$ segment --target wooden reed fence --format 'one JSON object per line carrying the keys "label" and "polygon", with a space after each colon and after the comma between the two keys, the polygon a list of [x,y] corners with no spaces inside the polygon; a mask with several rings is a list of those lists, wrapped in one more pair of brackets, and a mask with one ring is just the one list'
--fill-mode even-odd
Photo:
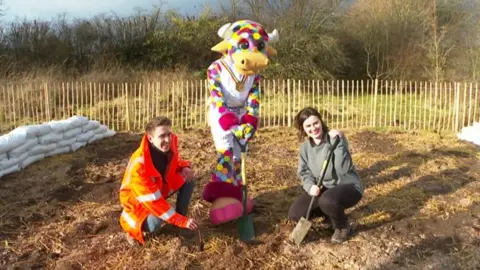
{"label": "wooden reed fence", "polygon": [[[261,90],[260,125],[264,127],[279,126],[292,126],[295,113],[305,106],[312,106],[318,108],[329,126],[337,128],[382,127],[395,127],[407,130],[440,130],[457,132],[463,127],[480,121],[480,102],[478,84],[463,82],[421,82],[386,80],[339,80],[329,81],[311,80],[305,81],[286,79],[284,80],[261,80]],[[176,128],[206,127],[207,123],[206,115],[209,93],[206,80],[193,80],[191,81],[178,81],[135,83],[56,82],[33,84],[12,84],[0,86],[0,132],[6,132],[20,126],[67,118],[73,115],[82,115],[100,122],[117,131],[141,131],[148,120],[155,115],[165,115],[171,118]]]}

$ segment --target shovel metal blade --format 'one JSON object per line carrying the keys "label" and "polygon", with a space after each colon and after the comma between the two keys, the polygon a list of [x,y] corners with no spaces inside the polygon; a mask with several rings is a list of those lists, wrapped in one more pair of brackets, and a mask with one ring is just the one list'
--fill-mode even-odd
{"label": "shovel metal blade", "polygon": [[254,239],[255,237],[255,232],[253,216],[254,215],[250,214],[248,215],[244,215],[238,218],[237,221],[238,231],[239,229],[240,240],[245,241],[250,241]]}
{"label": "shovel metal blade", "polygon": [[299,221],[294,229],[290,235],[289,239],[297,245],[299,245],[303,240],[312,226],[312,223],[303,217],[299,220]]}

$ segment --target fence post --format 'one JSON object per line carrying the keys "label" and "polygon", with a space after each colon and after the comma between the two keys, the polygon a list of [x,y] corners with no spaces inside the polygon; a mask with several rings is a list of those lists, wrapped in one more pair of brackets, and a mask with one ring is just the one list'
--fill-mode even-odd
{"label": "fence post", "polygon": [[126,119],[127,129],[129,131],[131,131],[130,123],[129,108],[128,87],[128,83],[126,83],[124,84],[125,88],[125,99],[126,105],[125,103],[126,109],[125,115]]}
{"label": "fence post", "polygon": [[374,95],[373,113],[372,116],[372,126],[375,127],[376,125],[376,116],[377,102],[378,84],[378,78],[375,78]]}
{"label": "fence post", "polygon": [[51,121],[50,104],[50,97],[48,88],[48,84],[46,81],[44,84],[45,100],[46,118],[47,121]]}
{"label": "fence post", "polygon": [[15,93],[16,91],[15,86],[13,83],[11,87],[12,93],[12,107],[13,123],[14,127],[17,127],[16,120],[17,116],[16,112],[16,108],[15,104],[17,99],[16,100]]}
{"label": "fence post", "polygon": [[458,132],[459,121],[460,105],[460,90],[459,83],[456,83],[456,89],[455,93],[456,95],[455,112],[455,124],[454,131],[457,132]]}
{"label": "fence post", "polygon": [[287,93],[288,99],[287,97],[288,111],[288,127],[291,127],[291,103],[290,86],[290,79],[287,79]]}
{"label": "fence post", "polygon": [[[204,123],[208,128],[208,120],[209,114],[210,100],[208,84],[208,80],[204,79],[206,80],[202,80],[202,81],[203,84],[202,89],[205,89],[205,103],[206,101],[205,111]],[[173,91],[172,93],[172,103],[173,101]]]}

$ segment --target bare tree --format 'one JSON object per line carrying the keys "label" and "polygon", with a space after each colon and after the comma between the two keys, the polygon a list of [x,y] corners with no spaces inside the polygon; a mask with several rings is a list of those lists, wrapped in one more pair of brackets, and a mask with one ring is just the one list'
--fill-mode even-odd
{"label": "bare tree", "polygon": [[223,13],[227,14],[228,20],[232,22],[235,21],[240,18],[241,14],[242,7],[241,4],[241,0],[229,0],[228,2],[228,6],[223,3],[225,1],[220,1],[220,8],[223,12]]}
{"label": "bare tree", "polygon": [[[446,24],[439,27],[439,23],[437,9],[437,0],[432,0],[431,3],[429,21],[431,26],[430,31],[426,31],[427,35],[427,40],[422,46],[427,52],[426,56],[429,60],[425,66],[424,64],[424,71],[427,76],[437,81],[443,80],[446,62],[449,54],[455,45],[448,47],[443,46],[451,34],[450,25]],[[425,27],[428,29],[428,26]]]}
{"label": "bare tree", "polygon": [[0,16],[4,16],[5,14],[4,0],[0,0]]}
{"label": "bare tree", "polygon": [[346,56],[336,34],[338,14],[337,10],[344,0],[334,0],[330,1],[316,0],[281,0],[275,1],[272,0],[268,1],[250,1],[250,4],[257,4],[257,9],[265,5],[262,17],[262,21],[271,29],[275,28],[279,31],[282,41],[275,45],[282,53],[282,57],[278,59],[280,69],[272,68],[276,75],[282,76],[291,76],[291,74],[299,74],[298,77],[333,78],[342,72],[346,64]]}
{"label": "bare tree", "polygon": [[480,3],[477,1],[468,1],[462,6],[463,8],[462,21],[458,36],[462,39],[457,43],[457,47],[451,54],[448,67],[450,72],[445,76],[458,79],[478,81],[480,74],[480,24],[477,23],[480,19]]}
{"label": "bare tree", "polygon": [[[468,1],[462,0],[430,0],[428,21],[424,28],[426,29],[424,41],[420,46],[425,50],[426,61],[424,63],[424,73],[427,78],[437,81],[441,81],[446,79],[448,73],[452,76],[456,76],[464,70],[464,66],[470,63],[475,66],[475,59],[476,53],[475,38],[478,38],[478,8],[465,6]],[[461,63],[456,59],[462,55],[470,52],[473,58]],[[479,5],[472,2],[477,6]]]}
{"label": "bare tree", "polygon": [[[421,51],[416,45],[420,39],[424,30],[417,25],[423,25],[425,20],[424,7],[421,1],[411,0],[391,0],[387,1],[379,0],[357,0],[349,9],[344,18],[343,23],[347,42],[351,42],[356,45],[351,47],[352,53],[357,51],[360,56],[356,59],[355,63],[363,63],[365,72],[368,77],[372,79],[377,78],[397,78],[410,77],[416,73],[416,66],[420,64],[421,59],[420,55]],[[360,51],[356,48],[362,48]]]}

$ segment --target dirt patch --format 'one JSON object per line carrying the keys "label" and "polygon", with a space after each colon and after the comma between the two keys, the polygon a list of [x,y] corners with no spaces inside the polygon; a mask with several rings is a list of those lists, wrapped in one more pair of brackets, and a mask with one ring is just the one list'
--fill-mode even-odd
{"label": "dirt patch", "polygon": [[142,134],[119,133],[115,136],[95,143],[76,152],[47,159],[0,180],[0,268],[15,269],[147,269],[154,268],[177,269],[362,269],[446,269],[473,269],[480,261],[477,247],[480,234],[480,173],[477,151],[473,146],[457,141],[453,135],[442,137],[436,135],[370,131],[345,131],[351,147],[354,161],[366,187],[364,196],[358,205],[348,210],[349,217],[356,231],[351,240],[341,245],[332,245],[329,241],[333,231],[324,229],[318,218],[300,248],[286,241],[295,224],[285,219],[290,205],[303,190],[296,175],[299,142],[293,129],[281,128],[268,128],[260,131],[252,142],[247,158],[247,176],[250,181],[249,191],[256,201],[254,216],[258,242],[250,244],[239,242],[235,222],[214,227],[208,220],[208,204],[201,200],[202,187],[208,182],[216,156],[209,132],[204,130],[191,130],[179,133],[182,156],[192,161],[199,178],[192,200],[191,215],[198,219],[204,242],[204,251],[199,251],[196,235],[184,234],[180,229],[168,226],[161,232],[152,236],[144,247],[129,247],[118,223],[121,210],[118,201],[118,191],[129,156],[138,146]]}
{"label": "dirt patch", "polygon": [[48,195],[51,199],[52,200],[63,201],[76,200],[75,196],[77,192],[76,192],[74,188],[69,186],[62,186],[60,187],[55,189],[52,193]]}
{"label": "dirt patch", "polygon": [[372,131],[361,131],[348,137],[352,153],[353,154],[358,153],[369,154],[373,154],[377,155],[382,154],[390,155],[395,153],[403,149],[399,149],[397,142],[394,136],[389,136],[384,133]]}

